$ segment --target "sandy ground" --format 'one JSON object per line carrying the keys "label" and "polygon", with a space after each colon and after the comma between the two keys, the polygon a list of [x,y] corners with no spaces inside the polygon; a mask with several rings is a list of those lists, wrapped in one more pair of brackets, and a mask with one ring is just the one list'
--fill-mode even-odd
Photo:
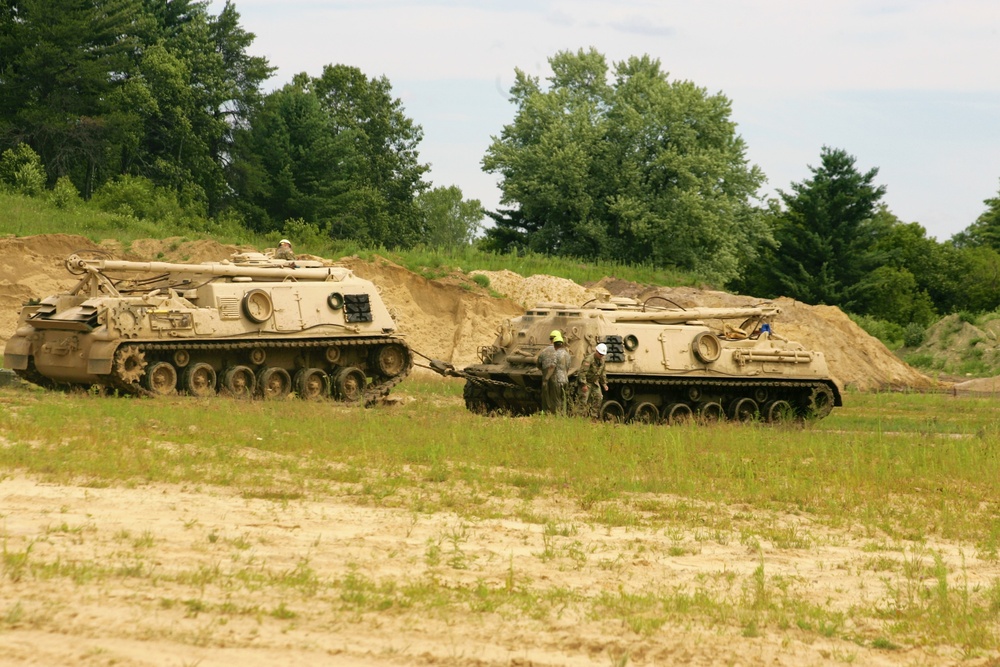
{"label": "sandy ground", "polygon": [[[651,530],[591,526],[570,508],[551,500],[537,500],[522,510],[554,518],[561,529],[546,536],[544,525],[516,520],[469,520],[444,512],[426,515],[403,510],[358,506],[346,495],[282,502],[243,498],[226,489],[159,485],[136,488],[90,488],[45,484],[18,476],[0,480],[0,509],[5,571],[0,588],[0,665],[365,665],[771,665],[1000,665],[997,653],[965,659],[956,647],[934,646],[879,650],[847,641],[768,624],[749,638],[738,619],[717,623],[699,621],[696,614],[638,633],[613,612],[593,613],[601,596],[701,590],[721,600],[748,594],[762,566],[770,596],[782,589],[832,611],[886,601],[895,575],[864,565],[872,560],[870,540],[810,525],[799,517],[775,516],[773,520],[794,522],[811,543],[810,548],[748,548],[735,534],[719,542],[677,525]],[[930,560],[933,551],[970,586],[988,585],[1000,575],[1000,565],[979,561],[967,546],[929,542],[920,553],[887,551],[880,555],[897,560]],[[441,605],[418,595],[413,606],[378,605],[378,595],[398,599],[407,586],[429,585],[453,601]],[[535,603],[476,609],[477,590],[518,590]],[[848,620],[841,633],[878,636],[879,619]],[[17,556],[25,554],[31,565],[16,576]],[[715,508],[722,512],[746,512],[746,508]],[[359,594],[373,598],[358,605]]]}

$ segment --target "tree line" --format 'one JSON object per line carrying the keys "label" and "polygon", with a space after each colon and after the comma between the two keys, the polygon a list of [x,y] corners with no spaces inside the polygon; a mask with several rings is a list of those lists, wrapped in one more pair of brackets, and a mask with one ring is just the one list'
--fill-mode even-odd
{"label": "tree line", "polygon": [[455,186],[431,187],[419,156],[422,128],[407,116],[389,81],[344,64],[328,65],[315,77],[302,72],[281,88],[265,94],[261,86],[275,72],[266,59],[248,54],[255,35],[243,29],[235,5],[227,2],[216,16],[197,0],[0,0],[0,185],[28,194],[48,192],[59,200],[81,197],[103,208],[150,219],[185,216],[232,220],[259,233],[301,229],[376,246],[407,248],[422,244],[446,248],[474,244],[494,252],[523,252],[680,268],[720,287],[766,298],[786,296],[810,303],[831,305],[899,327],[922,327],[944,314],[962,311],[988,312],[1000,308],[1000,196],[985,201],[985,212],[963,232],[939,243],[917,223],[901,221],[885,206],[876,168],[862,173],[847,150],[824,146],[809,178],[767,201],[758,196],[766,176],[746,159],[746,147],[731,117],[731,101],[687,81],[672,81],[658,60],[643,55],[611,64],[596,49],[559,52],[549,59],[551,74],[543,81],[518,70],[509,96],[516,109],[513,120],[499,130],[482,159],[482,169],[499,177],[501,205],[489,212]]}

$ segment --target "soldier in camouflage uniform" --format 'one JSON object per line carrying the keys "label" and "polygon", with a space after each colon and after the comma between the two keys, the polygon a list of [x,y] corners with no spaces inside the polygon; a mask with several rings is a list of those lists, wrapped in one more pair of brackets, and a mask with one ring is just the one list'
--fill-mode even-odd
{"label": "soldier in camouflage uniform", "polygon": [[565,415],[567,410],[568,388],[568,373],[571,362],[571,356],[569,352],[564,346],[564,341],[560,330],[553,330],[550,334],[551,345],[539,352],[537,364],[542,373],[541,402],[543,410],[550,413]]}
{"label": "soldier in camouflage uniform", "polygon": [[596,346],[593,356],[583,359],[577,375],[577,411],[581,414],[592,418],[597,416],[602,403],[604,394],[608,389],[605,358],[607,347],[605,343],[600,343]]}
{"label": "soldier in camouflage uniform", "polygon": [[279,242],[279,246],[274,255],[275,259],[290,260],[295,260],[296,256],[291,247],[291,243],[287,239],[283,239]]}

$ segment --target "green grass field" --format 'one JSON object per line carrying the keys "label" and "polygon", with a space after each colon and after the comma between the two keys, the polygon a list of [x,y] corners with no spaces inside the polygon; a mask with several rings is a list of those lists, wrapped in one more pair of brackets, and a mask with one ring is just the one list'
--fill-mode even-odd
{"label": "green grass field", "polygon": [[[535,500],[557,500],[595,527],[695,536],[678,540],[668,556],[694,555],[707,545],[739,542],[760,558],[759,570],[745,580],[718,580],[701,590],[603,591],[589,599],[552,600],[567,593],[535,581],[496,588],[442,582],[439,576],[419,580],[375,581],[359,569],[344,579],[321,582],[316,571],[308,571],[310,599],[326,588],[362,615],[401,606],[409,613],[515,608],[531,617],[549,617],[559,605],[585,605],[589,617],[620,620],[639,636],[649,636],[665,624],[737,625],[745,638],[776,631],[842,639],[874,651],[947,644],[972,657],[999,649],[1000,583],[962,585],[962,566],[947,566],[931,545],[955,543],[979,560],[995,564],[1000,560],[1000,432],[1000,406],[992,399],[929,394],[847,394],[844,406],[822,421],[777,427],[755,424],[676,427],[608,424],[551,416],[516,418],[476,416],[463,409],[460,381],[413,377],[394,392],[401,404],[367,409],[291,399],[277,403],[180,397],[155,400],[52,393],[30,388],[0,389],[0,476],[26,475],[53,484],[133,488],[161,482],[191,490],[224,487],[243,497],[285,503],[347,498],[359,506],[402,510],[418,517],[452,512],[462,522],[429,547],[424,556],[425,566],[459,573],[470,567],[463,549],[470,527],[488,519],[510,519],[542,525],[545,547],[536,557],[581,566],[589,557],[566,518],[539,510]],[[763,548],[807,551],[832,540],[861,540],[866,557],[861,569],[880,573],[893,598],[844,611],[817,603],[785,577],[767,574]],[[2,578],[57,577],[66,562],[49,563],[4,539]],[[859,630],[853,619],[880,619],[878,629]],[[263,588],[290,586],[287,572]],[[131,531],[126,542],[158,537]],[[291,613],[295,598],[274,614]],[[119,576],[103,569],[96,579]]]}
{"label": "green grass field", "polygon": [[[929,535],[972,542],[995,556],[1000,548],[1000,517],[996,512],[1000,474],[1000,404],[989,398],[955,398],[941,394],[853,394],[828,419],[799,426],[738,425],[659,427],[597,423],[552,417],[486,418],[466,412],[460,398],[461,382],[412,378],[396,394],[408,399],[403,405],[366,410],[291,400],[278,403],[180,397],[155,400],[6,389],[0,426],[8,443],[0,451],[0,465],[55,481],[85,481],[90,484],[200,483],[235,487],[244,493],[296,497],[323,492],[325,480],[358,482],[378,502],[392,505],[409,501],[402,490],[432,483],[467,489],[470,498],[450,508],[477,514],[481,509],[471,498],[482,488],[490,495],[515,489],[519,495],[566,493],[583,508],[593,508],[595,521],[610,523],[656,521],[656,512],[639,511],[629,499],[636,494],[675,494],[706,503],[745,503],[757,507],[804,512],[833,527],[856,523],[892,538],[918,539]],[[612,517],[601,512],[604,502],[615,502],[623,508]],[[270,459],[246,458],[249,449],[274,454]]]}

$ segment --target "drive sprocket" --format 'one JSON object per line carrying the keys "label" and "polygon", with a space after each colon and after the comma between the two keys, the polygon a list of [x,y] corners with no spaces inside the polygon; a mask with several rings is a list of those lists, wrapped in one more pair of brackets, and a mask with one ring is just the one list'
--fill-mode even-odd
{"label": "drive sprocket", "polygon": [[120,347],[115,355],[115,374],[120,381],[126,384],[136,384],[144,375],[147,364],[144,352],[134,345],[128,345]]}

